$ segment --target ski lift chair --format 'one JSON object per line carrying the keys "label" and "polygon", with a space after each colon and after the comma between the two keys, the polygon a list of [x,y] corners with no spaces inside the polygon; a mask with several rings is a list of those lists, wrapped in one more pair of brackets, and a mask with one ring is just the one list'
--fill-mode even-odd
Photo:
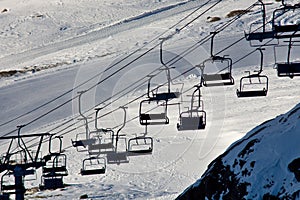
{"label": "ski lift chair", "polygon": [[[245,31],[245,37],[247,41],[250,41],[250,45],[253,47],[260,46],[260,44],[253,44],[252,40],[256,40],[260,42],[261,42],[265,39],[268,39],[275,38],[274,30],[266,31],[266,10],[265,6],[267,5],[271,5],[271,3],[265,3],[261,0],[258,0],[260,7],[261,5],[262,19],[262,29],[259,29],[259,30],[252,27],[256,27],[256,25],[261,25],[261,23],[260,22],[256,22],[250,25],[250,28],[249,33],[246,33]],[[270,44],[273,45],[275,44]],[[278,45],[278,42],[277,43]]]}
{"label": "ski lift chair", "polygon": [[148,127],[146,123],[145,128],[145,132],[138,136],[137,134],[136,137],[132,138],[131,138],[128,140],[127,151],[128,152],[130,156],[143,155],[148,154],[152,154],[153,148],[153,138],[149,136],[147,136],[148,132],[147,129]]}
{"label": "ski lift chair", "polygon": [[104,157],[90,157],[83,160],[82,169],[81,168],[80,172],[82,176],[89,175],[105,174],[106,168],[106,161]]}
{"label": "ski lift chair", "polygon": [[25,192],[25,188],[23,184],[21,184],[17,185],[15,182],[13,172],[8,170],[2,175],[1,180],[1,192],[4,194],[15,194],[16,192],[16,190],[24,190]]}
{"label": "ski lift chair", "polygon": [[[167,100],[163,100],[163,103],[158,105],[157,104],[157,100],[149,99],[147,99],[140,102],[139,115],[140,124],[143,125],[158,125],[169,124],[169,119],[167,115]],[[145,109],[145,107],[149,107],[150,104],[152,104],[155,103],[154,106],[156,106],[156,108],[152,108],[148,111],[144,111]],[[155,110],[157,109],[161,110],[158,112]]]}
{"label": "ski lift chair", "polygon": [[134,138],[129,139],[128,142],[128,149],[127,151],[132,154],[151,154],[153,150],[153,138],[148,136],[142,135],[144,136],[138,136]]}
{"label": "ski lift chair", "polygon": [[[212,35],[211,40],[211,53],[210,51],[211,57],[205,61],[201,64],[197,66],[201,68],[200,69],[202,74],[201,76],[202,82],[205,87],[214,86],[219,86],[234,85],[234,80],[232,76],[232,59],[225,56],[221,57],[222,56],[217,56],[213,54],[213,44],[215,35],[219,32],[211,32]],[[208,73],[205,69],[209,63],[216,64],[220,64],[224,65],[224,68],[219,71],[215,73]]]}
{"label": "ski lift chair", "polygon": [[300,29],[300,25],[299,23],[287,24],[281,24],[279,20],[277,23],[276,18],[277,18],[284,15],[288,12],[293,11],[291,12],[295,12],[295,10],[300,10],[300,5],[296,4],[297,5],[288,5],[284,3],[284,0],[282,0],[282,7],[277,9],[273,11],[273,17],[272,22],[273,30],[275,34],[275,37],[280,39],[281,38],[300,37],[300,33],[296,34],[293,32],[298,32]]}
{"label": "ski lift chair", "polygon": [[[164,68],[160,69],[166,71],[167,83],[167,90],[163,92],[160,92],[160,89],[165,86],[163,85],[161,85],[154,89],[155,90],[150,91],[150,87],[151,79],[155,76],[150,76],[148,83],[148,98],[153,100],[156,99],[157,101],[164,100],[168,100],[172,99],[179,98],[182,92],[183,88],[183,83],[176,83],[178,84],[173,83],[171,78],[170,67],[164,62],[163,57],[163,43],[167,40],[171,38],[173,36],[170,36],[165,38],[160,38],[161,42],[160,43],[160,61],[163,67]],[[171,86],[174,85],[180,85],[179,88],[181,88],[177,91],[171,91]]]}
{"label": "ski lift chair", "polygon": [[[51,135],[49,141],[49,146],[48,148],[49,154],[43,157],[46,163],[42,168],[42,175],[41,179],[42,179],[40,187],[41,190],[63,188],[64,186],[63,181],[63,177],[68,175],[68,171],[66,166],[67,156],[64,154],[62,154],[62,136],[59,136]],[[58,140],[58,147],[55,151],[53,147],[53,142],[54,140]]]}
{"label": "ski lift chair", "polygon": [[90,134],[90,138],[95,139],[95,141],[93,144],[89,144],[88,147],[88,151],[90,155],[94,155],[105,154],[111,152],[113,152],[115,147],[114,146],[113,141],[114,143],[114,134],[113,130],[103,129],[101,132],[93,133]]}
{"label": "ski lift chair", "polygon": [[63,181],[63,177],[68,176],[68,171],[66,165],[67,156],[64,154],[56,153],[51,155],[52,158],[46,162],[46,164],[42,169],[42,175],[41,179],[42,179],[40,187],[41,190],[52,189],[63,188],[64,186]]}
{"label": "ski lift chair", "polygon": [[66,165],[67,156],[64,154],[55,154],[52,159],[47,162],[45,166],[44,165],[42,169],[43,175],[43,177],[49,177],[62,176],[66,176],[68,175],[68,171]]}
{"label": "ski lift chair", "polygon": [[[205,61],[204,62],[201,66],[200,64],[200,68],[202,72],[201,78],[205,87],[216,86],[221,86],[234,85],[234,78],[233,80],[231,69],[232,71],[232,61],[230,58],[215,56]],[[224,69],[216,73],[206,73],[205,70],[205,66],[208,62],[215,63],[224,63]]]}
{"label": "ski lift chair", "polygon": [[[180,91],[175,91],[171,92],[169,88],[170,86],[168,82],[169,87],[168,85],[167,87],[167,91],[165,91],[161,92],[162,88],[166,87],[164,86],[166,85],[160,85],[155,88],[151,90],[151,81],[154,76],[148,76],[150,77],[148,81],[148,89],[147,94],[148,98],[154,101],[162,101],[174,99],[179,98],[182,92],[182,85]],[[170,72],[168,70],[170,69],[163,69],[168,71],[168,73],[167,71],[168,77]],[[183,85],[180,83],[179,83],[179,84]],[[176,85],[174,84],[172,84],[172,85]]]}
{"label": "ski lift chair", "polygon": [[[201,95],[200,88],[201,86],[196,85],[196,90],[193,92],[191,100],[191,104],[190,109],[179,114],[179,123],[177,123],[177,129],[178,131],[189,130],[194,130],[205,129],[206,123],[206,112],[202,109],[204,109],[203,105],[203,101],[201,99]],[[198,97],[197,104],[195,107],[194,103],[197,96]],[[198,94],[195,93],[199,92],[198,93]]]}
{"label": "ski lift chair", "polygon": [[[288,77],[292,78],[295,76],[300,76],[300,62],[293,61],[293,62],[290,61],[291,53],[292,46],[300,46],[298,45],[294,45],[294,43],[299,42],[300,42],[300,41],[292,41],[292,37],[293,38],[292,36],[289,41],[285,41],[288,42],[288,47],[287,60],[288,61],[279,63],[280,62],[276,62],[276,52],[274,49],[275,55],[275,66],[277,69],[277,73],[278,77]],[[274,48],[276,48],[275,46]]]}
{"label": "ski lift chair", "polygon": [[300,76],[300,63],[298,62],[293,62],[291,63],[277,63],[277,68],[278,76],[280,77],[284,77],[289,76],[287,77],[293,78],[295,76]]}
{"label": "ski lift chair", "polygon": [[[240,79],[240,87],[241,88],[237,89],[237,97],[251,97],[266,96],[268,91],[268,77],[265,75],[261,75],[261,73],[263,70],[263,54],[262,50],[265,50],[263,49],[259,48],[256,50],[259,50],[261,55],[260,66],[260,70],[256,71],[253,71],[257,73],[250,74],[250,71],[246,71],[246,73],[249,73],[249,75],[245,76]],[[263,86],[262,89],[256,89],[258,88],[253,86]],[[248,86],[248,87],[246,90],[245,87]]]}

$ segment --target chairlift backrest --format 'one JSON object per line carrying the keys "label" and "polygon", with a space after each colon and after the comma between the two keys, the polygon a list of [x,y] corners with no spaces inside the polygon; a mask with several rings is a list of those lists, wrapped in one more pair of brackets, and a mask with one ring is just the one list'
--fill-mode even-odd
{"label": "chairlift backrest", "polygon": [[[239,89],[236,90],[237,97],[251,97],[266,96],[268,91],[268,77],[265,75],[261,75],[261,74],[263,70],[263,48],[257,48],[256,51],[257,49],[260,53],[260,69],[257,71],[253,71],[256,73],[252,73],[249,71],[245,71],[250,74],[245,76],[240,79],[240,85]],[[261,87],[259,88],[255,87],[257,86]],[[247,88],[244,86],[248,86],[248,88]],[[256,80],[256,82],[253,81]]]}
{"label": "chairlift backrest", "polygon": [[[215,55],[213,52],[214,41],[215,35],[219,32],[211,32],[211,41],[210,58],[206,59],[202,64],[196,66],[200,67],[201,73],[201,82],[202,82],[204,86],[217,86],[232,85],[234,84],[234,80],[232,76],[232,59],[228,57]],[[218,69],[219,71],[212,73],[208,73],[205,69],[209,68],[208,65],[210,62],[213,63],[224,63],[226,66],[225,65],[223,69]]]}
{"label": "chairlift backrest", "polygon": [[[292,61],[291,60],[291,51],[293,46],[299,46],[294,44],[295,43],[300,42],[300,41],[292,41],[293,36],[287,42],[288,42],[288,46],[287,57],[286,62],[284,62],[280,63],[276,61],[276,52],[274,47],[275,57],[275,63],[277,70],[277,75],[280,77],[288,77],[292,78],[295,76],[300,76],[300,62]],[[295,32],[294,33],[295,35]]]}
{"label": "chairlift backrest", "polygon": [[83,162],[81,172],[80,170],[81,175],[91,175],[104,174],[106,170],[106,162],[105,158],[101,157],[90,157],[83,160]]}

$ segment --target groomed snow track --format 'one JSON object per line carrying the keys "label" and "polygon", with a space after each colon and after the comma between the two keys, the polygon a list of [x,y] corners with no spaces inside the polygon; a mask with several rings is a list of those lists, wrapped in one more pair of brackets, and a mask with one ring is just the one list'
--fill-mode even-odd
{"label": "groomed snow track", "polygon": [[[26,62],[32,60],[32,58],[36,58],[67,49],[72,48],[93,42],[113,35],[118,33],[140,27],[156,21],[162,19],[174,16],[198,7],[205,5],[207,1],[204,2],[200,0],[194,0],[192,1],[188,1],[165,7],[155,10],[148,12],[142,14],[119,22],[101,29],[97,30],[93,30],[77,37],[71,38],[67,40],[61,42],[53,43],[43,46],[25,51],[0,58],[0,65],[5,66],[8,68],[14,68],[15,66]],[[217,2],[217,0],[211,1],[209,2],[212,3]]]}

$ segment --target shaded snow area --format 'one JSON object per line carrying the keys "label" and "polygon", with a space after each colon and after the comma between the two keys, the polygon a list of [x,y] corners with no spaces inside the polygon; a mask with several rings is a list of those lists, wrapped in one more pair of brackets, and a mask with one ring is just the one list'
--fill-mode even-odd
{"label": "shaded snow area", "polygon": [[54,42],[63,41],[70,38],[85,34],[91,31],[105,27],[130,18],[136,16],[164,7],[184,1],[177,0],[161,1],[152,0],[148,1],[144,0],[140,1],[131,1],[127,0],[121,1],[103,0],[78,0],[74,1],[70,0],[38,1],[36,0],[20,1],[2,0],[0,6],[0,11],[7,10],[6,12],[1,13],[0,37],[1,47],[0,46],[1,57],[8,55],[12,52],[16,53],[23,52],[27,50],[46,45]]}
{"label": "shaded snow area", "polygon": [[242,138],[233,144],[221,155],[212,162],[211,162],[203,176],[194,184],[185,190],[177,199],[300,199],[300,178],[299,173],[300,163],[299,144],[298,146],[300,125],[300,103],[288,113],[278,116],[274,119],[267,121],[253,129]]}

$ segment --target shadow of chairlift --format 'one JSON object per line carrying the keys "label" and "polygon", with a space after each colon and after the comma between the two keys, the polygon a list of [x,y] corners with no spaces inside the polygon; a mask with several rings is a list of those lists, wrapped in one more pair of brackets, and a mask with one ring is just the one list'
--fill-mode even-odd
{"label": "shadow of chairlift", "polygon": [[95,155],[106,154],[114,151],[114,132],[112,129],[108,128],[99,128],[98,125],[97,121],[99,112],[100,112],[101,108],[96,108],[95,125],[95,130],[90,132],[89,134],[89,138],[93,139],[96,141],[93,143],[88,145],[88,151],[89,155]]}
{"label": "shadow of chairlift", "polygon": [[280,21],[276,22],[276,18],[285,14],[290,11],[295,12],[295,10],[300,11],[300,4],[290,5],[285,4],[284,0],[282,0],[282,7],[274,10],[273,12],[272,25],[273,30],[275,37],[279,39],[284,38],[296,37],[300,37],[300,33],[296,33],[299,31],[300,31],[300,25],[299,23],[289,24],[281,24]]}
{"label": "shadow of chairlift", "polygon": [[[254,26],[259,23],[256,22],[251,24],[250,27],[249,33],[246,33],[245,31],[245,37],[247,41],[250,41],[257,40],[261,42],[265,39],[269,39],[274,38],[274,30],[266,31],[266,5],[271,5],[274,3],[265,3],[261,0],[258,0],[259,3],[255,5],[257,5],[261,6],[262,18],[262,30],[263,31],[259,32],[256,30],[253,31],[253,26]],[[253,45],[250,46],[254,47]],[[259,24],[260,26],[260,23]]]}
{"label": "shadow of chairlift", "polygon": [[[126,107],[122,106],[120,107],[124,112],[123,123],[114,136],[115,142],[115,147],[114,151],[107,154],[107,163],[110,164],[120,164],[129,163],[129,160],[127,150],[127,141],[126,134],[120,134],[122,129],[125,127],[126,123],[127,113],[126,109],[128,108]],[[123,141],[123,143],[120,142]],[[122,149],[122,150],[119,149],[123,148]]]}
{"label": "shadow of chairlift", "polygon": [[85,133],[80,133],[76,134],[76,136],[75,140],[73,140],[71,139],[72,146],[75,147],[78,152],[88,151],[86,149],[87,146],[92,144],[95,143],[96,140],[92,138],[89,138],[89,134],[88,119],[86,116],[84,116],[81,110],[81,101],[82,95],[87,91],[79,91],[78,94],[79,94],[78,99],[78,103],[79,113],[82,118],[78,120],[82,120],[84,121],[85,129]]}
{"label": "shadow of chairlift", "polygon": [[[213,49],[214,39],[215,35],[219,32],[211,32],[211,45],[210,58],[206,59],[203,63],[195,66],[199,67],[201,71],[201,80],[203,84],[203,86],[207,87],[214,86],[227,86],[234,85],[234,80],[232,76],[232,59],[225,56],[221,57],[222,56],[217,56],[213,54]],[[214,64],[219,64],[224,65],[223,69],[222,69],[215,73],[207,73],[205,69],[209,63]]]}
{"label": "shadow of chairlift", "polygon": [[[177,124],[177,129],[178,131],[195,130],[205,129],[206,123],[206,112],[204,111],[204,107],[203,102],[201,99],[201,94],[200,87],[201,89],[201,85],[202,84],[194,86],[197,88],[193,91],[192,95],[190,108],[186,111],[180,113],[179,117],[179,121]],[[196,100],[197,105],[194,105],[194,104]]]}
{"label": "shadow of chairlift", "polygon": [[282,62],[280,63],[276,61],[276,47],[274,47],[275,57],[275,68],[277,69],[277,73],[278,77],[288,77],[292,78],[295,76],[300,76],[300,62],[292,62],[290,61],[291,53],[292,46],[300,46],[298,45],[294,45],[294,43],[299,42],[300,42],[300,41],[292,41],[292,37],[293,38],[292,36],[289,41],[284,41],[287,42],[288,42],[288,49],[287,56],[287,60],[286,62]]}
{"label": "shadow of chairlift", "polygon": [[[257,48],[257,50],[259,50],[261,56],[260,63],[260,69],[257,71],[253,71],[257,73],[250,74],[250,73],[250,71],[246,71],[246,73],[249,73],[249,75],[247,76],[242,77],[240,80],[240,86],[238,90],[237,88],[236,94],[237,92],[237,97],[241,98],[242,97],[253,97],[266,96],[268,91],[268,77],[265,75],[261,75],[261,73],[263,70],[263,55],[262,48]],[[247,89],[244,88],[248,85]],[[262,86],[264,87],[261,88],[261,85]],[[260,87],[259,89],[256,88]]]}

